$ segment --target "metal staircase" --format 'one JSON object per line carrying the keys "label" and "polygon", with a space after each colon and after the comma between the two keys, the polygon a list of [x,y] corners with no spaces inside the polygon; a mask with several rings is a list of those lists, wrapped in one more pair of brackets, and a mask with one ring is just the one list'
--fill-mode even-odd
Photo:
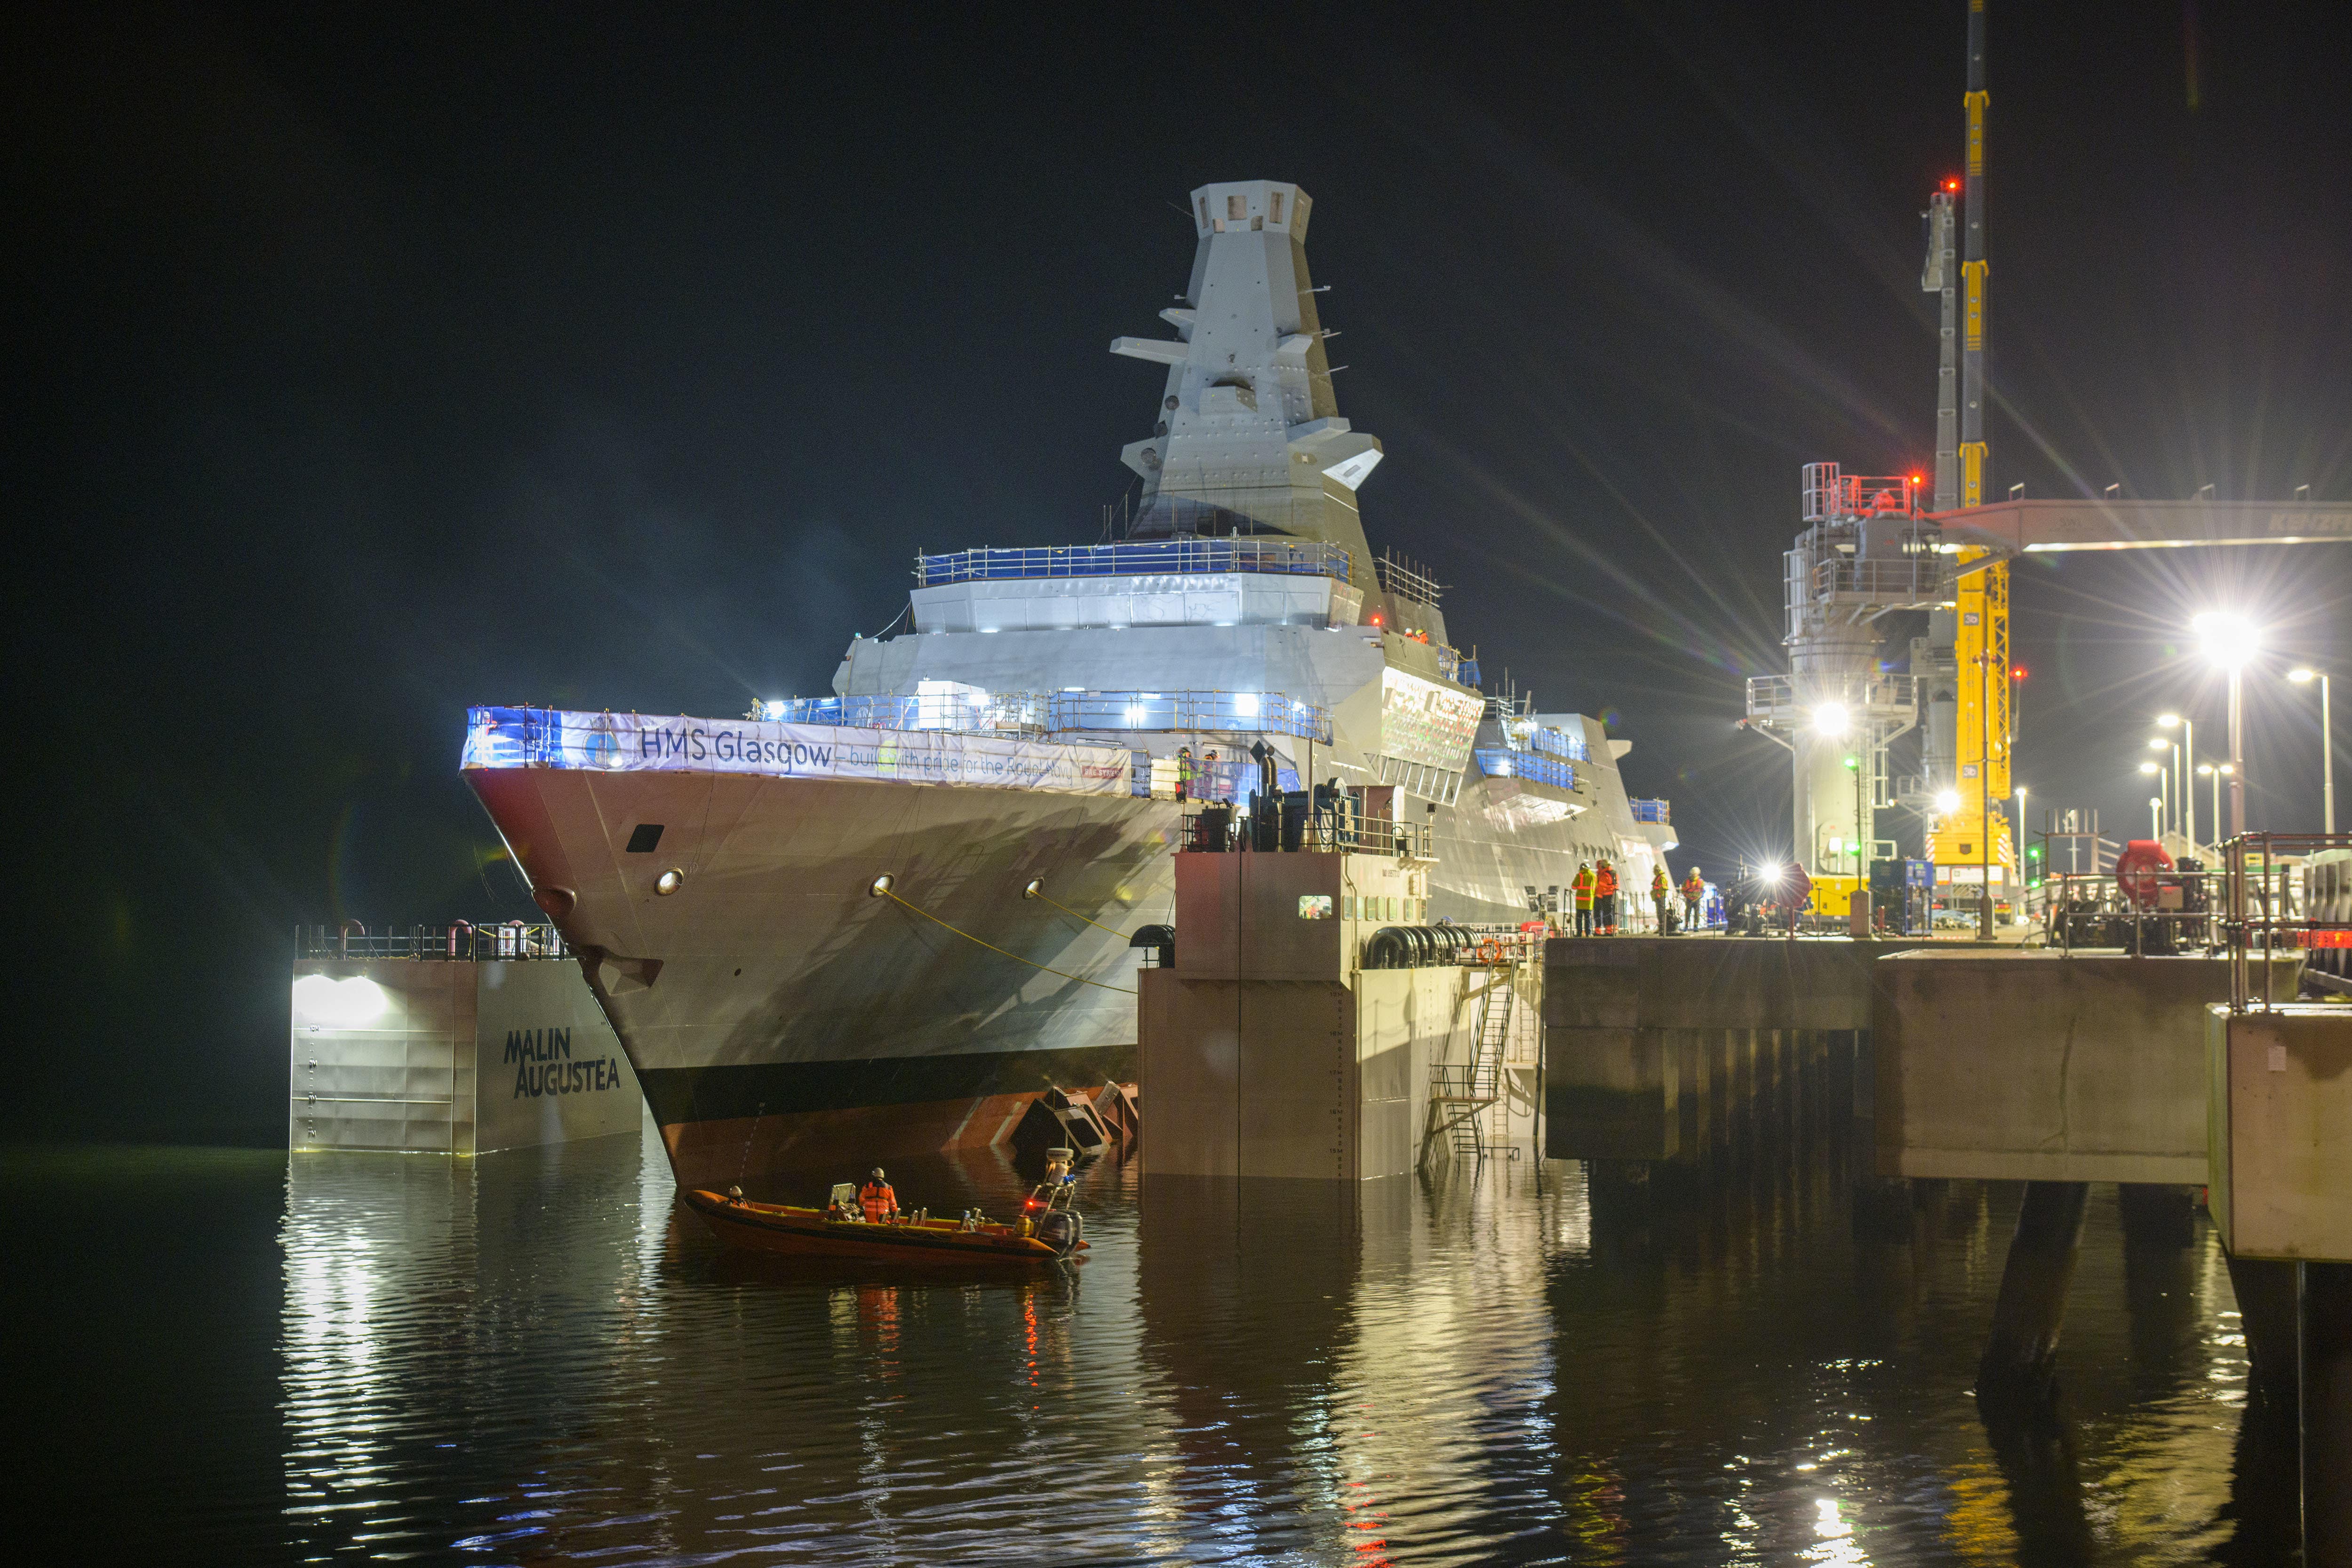
{"label": "metal staircase", "polygon": [[1439,1065],[1433,1070],[1430,1124],[1423,1146],[1424,1160],[1438,1139],[1444,1138],[1454,1155],[1482,1161],[1488,1156],[1483,1114],[1504,1097],[1502,1076],[1516,998],[1513,967],[1506,961],[1490,968],[1486,984],[1478,994],[1479,1010],[1472,1059],[1468,1063]]}

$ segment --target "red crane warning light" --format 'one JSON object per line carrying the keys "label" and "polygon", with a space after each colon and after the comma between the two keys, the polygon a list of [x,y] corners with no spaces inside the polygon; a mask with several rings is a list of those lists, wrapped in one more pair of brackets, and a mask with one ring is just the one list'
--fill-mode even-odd
{"label": "red crane warning light", "polygon": [[2015,682],[2022,682],[2028,678],[2029,673],[2028,668],[2021,664],[2012,667],[2011,674],[2011,680]]}

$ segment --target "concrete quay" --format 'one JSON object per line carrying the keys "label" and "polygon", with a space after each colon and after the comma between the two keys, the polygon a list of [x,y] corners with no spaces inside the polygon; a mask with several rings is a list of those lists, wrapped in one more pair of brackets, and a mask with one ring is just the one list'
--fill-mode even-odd
{"label": "concrete quay", "polygon": [[[2230,998],[2229,962],[2223,957],[2062,954],[2052,950],[1939,951],[1911,948],[1874,963],[1868,1023],[1874,1082],[1874,1119],[1877,1171],[1888,1176],[2199,1185],[2207,1180],[2207,1008]],[[2276,982],[2291,996],[2296,958],[2278,958]]]}
{"label": "concrete quay", "polygon": [[1853,1066],[1853,1113],[1868,1116],[1866,1061],[1874,965],[1916,943],[1804,939],[1590,937],[1552,939],[1545,945],[1543,1102],[1545,1153],[1554,1158],[1689,1163],[1723,1140],[1739,1109],[1825,1064]]}
{"label": "concrete quay", "polygon": [[[1978,1375],[1977,1392],[1996,1442],[2030,1451],[2049,1427],[2063,1313],[2093,1180],[2117,1182],[2126,1246],[2156,1253],[2189,1243],[2197,1186],[2209,1186],[2252,1361],[2248,1429],[2300,1466],[2306,1562],[2352,1563],[2352,1007],[2297,1005],[2232,1014],[2228,960],[1817,940],[1620,938],[1556,940],[1547,945],[1542,1073],[1548,1155],[1601,1162],[1634,1180],[1712,1159],[1734,1125],[1763,1132],[1801,1121],[1757,1113],[1825,1064],[1830,1092],[1849,1094],[1853,1153],[1877,1173],[1853,1182],[1856,1236],[1895,1241],[1909,1235],[1914,1185],[1952,1179],[2021,1181],[2025,1186]],[[2272,956],[2270,995],[2294,995],[2300,955]],[[2251,990],[2263,995],[2258,954]]]}

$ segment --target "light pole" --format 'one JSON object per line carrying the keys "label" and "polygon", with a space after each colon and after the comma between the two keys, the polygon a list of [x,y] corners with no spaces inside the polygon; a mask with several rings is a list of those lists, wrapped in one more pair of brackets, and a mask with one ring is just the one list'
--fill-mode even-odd
{"label": "light pole", "polygon": [[2168,819],[2177,823],[2181,816],[2179,799],[2173,791],[2171,780],[2178,777],[2184,790],[2187,787],[2189,775],[2181,768],[2180,747],[2178,743],[2162,737],[2156,737],[2149,739],[2149,748],[2161,752],[2168,748],[2171,755],[2171,761],[2167,773],[2164,795],[2167,805]]}
{"label": "light pole", "polygon": [[2184,746],[2179,775],[2182,784],[2182,799],[2184,806],[2184,832],[2195,852],[2198,843],[2193,799],[2192,770],[2197,770],[2193,742],[2193,723],[2179,715],[2167,714],[2158,717],[2158,724],[2164,728],[2181,727],[2184,733]]}
{"label": "light pole", "polygon": [[2230,837],[2236,838],[2244,833],[2244,773],[2242,709],[2242,668],[2259,647],[2259,634],[2244,615],[2223,612],[2207,612],[2193,618],[2192,626],[2200,634],[2207,657],[2228,672],[2228,737],[2230,791]]}
{"label": "light pole", "polygon": [[2163,802],[2160,798],[2152,797],[2148,801],[2155,837],[2159,843],[2162,837],[2162,810]]}
{"label": "light pole", "polygon": [[2289,681],[2298,684],[2307,684],[2315,679],[2319,686],[2322,724],[2323,772],[2323,831],[2331,835],[2335,832],[2330,686],[2330,675],[2304,666],[2289,672]]}
{"label": "light pole", "polygon": [[2157,820],[2156,837],[2160,845],[2162,835],[2160,812],[2163,798],[2168,794],[2168,780],[2164,765],[2151,760],[2143,760],[2139,766],[2139,771],[2144,775],[2158,779],[2160,794],[2152,803],[2159,808],[2159,814]]}
{"label": "light pole", "polygon": [[2224,763],[2218,766],[2210,763],[2199,766],[2199,774],[2211,776],[2212,813],[2218,835],[2221,819],[2220,794],[2222,779],[2231,773],[2231,765]]}

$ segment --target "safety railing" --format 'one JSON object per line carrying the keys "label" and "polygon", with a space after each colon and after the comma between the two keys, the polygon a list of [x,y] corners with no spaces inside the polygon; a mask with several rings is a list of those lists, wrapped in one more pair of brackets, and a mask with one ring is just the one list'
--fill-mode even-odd
{"label": "safety railing", "polygon": [[339,925],[298,925],[295,930],[296,957],[300,960],[398,959],[463,961],[492,959],[553,959],[572,956],[560,931],[551,925],[533,925],[519,921],[478,925],[461,921],[448,925],[415,925],[371,929],[358,921],[347,921]]}
{"label": "safety railing", "polygon": [[1746,683],[1748,717],[1783,727],[1801,727],[1813,722],[1813,710],[1823,702],[1835,702],[1846,706],[1852,718],[1913,714],[1916,710],[1915,676],[1889,674],[1870,676],[1858,681],[1825,686],[1809,676],[1801,700],[1796,677],[1789,675],[1751,676]]}
{"label": "safety railing", "polygon": [[2120,951],[2136,956],[2170,956],[2187,949],[2209,949],[2219,943],[2214,912],[2224,893],[2221,873],[2202,868],[2126,871],[2120,880],[2115,873],[2053,872],[2024,894],[2026,915],[2042,925],[2045,942],[2070,955],[2078,948]]}
{"label": "safety railing", "polygon": [[[1506,745],[1514,751],[1530,751],[1567,760],[1582,762],[1590,760],[1589,750],[1581,735],[1555,727],[1539,725],[1528,718],[1502,716],[1501,727]],[[1486,717],[1496,718],[1491,701]]]}
{"label": "safety railing", "polygon": [[1349,582],[1350,561],[1345,548],[1324,542],[1239,538],[1191,538],[1161,541],[1028,549],[977,549],[950,553],[918,555],[914,574],[919,588],[970,581],[1164,574],[1202,575],[1234,573],[1320,576]]}
{"label": "safety railing", "polygon": [[1049,727],[1045,696],[1039,694],[961,691],[912,695],[882,695],[788,699],[764,702],[746,716],[769,722],[865,728],[1039,736]]}
{"label": "safety railing", "polygon": [[1807,522],[1832,521],[1853,517],[1912,513],[1920,483],[1919,476],[1874,476],[1843,474],[1837,463],[1805,464],[1801,477],[1801,517]]}
{"label": "safety railing", "polygon": [[1922,553],[1895,558],[1875,559],[1834,558],[1819,562],[1813,570],[1812,589],[1816,601],[1847,598],[1891,607],[1914,607],[1944,603],[1952,594],[1950,566],[1942,557]]}
{"label": "safety railing", "polygon": [[1329,711],[1276,692],[1171,691],[1088,691],[1051,694],[1045,700],[1045,729],[1054,731],[1278,734],[1329,744],[1334,735]]}
{"label": "safety railing", "polygon": [[1385,553],[1375,560],[1376,576],[1382,591],[1396,597],[1433,608],[1438,604],[1444,588],[1424,573],[1394,556]]}
{"label": "safety railing", "polygon": [[1257,817],[1244,808],[1217,802],[1192,818],[1181,851],[1197,852],[1347,852],[1434,862],[1434,831],[1428,822],[1398,821],[1363,812],[1360,799],[1343,791],[1336,803],[1327,798],[1319,806],[1311,804],[1307,791],[1290,790],[1270,805],[1260,798]]}
{"label": "safety railing", "polygon": [[1575,768],[1567,760],[1538,752],[1481,747],[1474,749],[1474,756],[1482,773],[1490,778],[1516,778],[1571,790],[1576,788]]}
{"label": "safety railing", "polygon": [[2240,835],[2221,845],[2224,883],[2223,926],[2231,968],[2231,1007],[2234,1013],[2270,1009],[2277,1004],[2273,993],[2276,965],[2263,962],[2257,998],[2250,961],[2256,953],[2266,956],[2282,949],[2334,950],[2352,947],[2352,910],[2335,906],[2315,910],[2304,909],[2296,873],[2303,859],[2331,851],[2352,849],[2352,834],[2286,834],[2265,832]]}

